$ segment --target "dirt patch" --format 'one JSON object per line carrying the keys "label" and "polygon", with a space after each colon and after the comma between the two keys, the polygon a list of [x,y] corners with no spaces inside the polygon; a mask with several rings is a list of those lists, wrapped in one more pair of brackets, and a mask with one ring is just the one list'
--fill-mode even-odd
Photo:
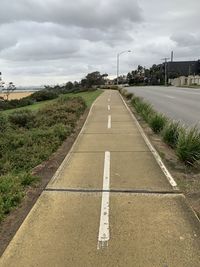
{"label": "dirt patch", "polygon": [[184,194],[189,204],[194,210],[200,219],[200,167],[190,167],[186,166],[180,161],[176,155],[174,150],[169,147],[168,145],[163,142],[161,136],[154,134],[150,127],[144,121],[137,113],[134,108],[130,104],[130,103],[126,101],[129,107],[139,122],[145,133],[149,139],[160,155],[164,163],[174,178],[177,183],[179,188]]}
{"label": "dirt patch", "polygon": [[59,149],[49,158],[49,160],[34,168],[33,173],[41,178],[39,182],[35,186],[29,187],[26,191],[25,197],[19,207],[12,211],[3,221],[0,226],[0,256],[2,254],[20,226],[44,189],[60,165],[68,153],[71,148],[81,129],[88,115],[89,109],[87,109],[84,114],[80,118],[74,131],[72,135],[66,139]]}

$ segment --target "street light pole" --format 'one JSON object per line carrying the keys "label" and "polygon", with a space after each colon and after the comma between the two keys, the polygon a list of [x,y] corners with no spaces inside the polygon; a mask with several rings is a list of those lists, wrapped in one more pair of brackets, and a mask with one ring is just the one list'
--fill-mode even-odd
{"label": "street light pole", "polygon": [[119,69],[120,59],[120,55],[124,54],[125,53],[129,53],[132,51],[130,50],[127,50],[123,51],[117,54],[117,86],[119,82]]}

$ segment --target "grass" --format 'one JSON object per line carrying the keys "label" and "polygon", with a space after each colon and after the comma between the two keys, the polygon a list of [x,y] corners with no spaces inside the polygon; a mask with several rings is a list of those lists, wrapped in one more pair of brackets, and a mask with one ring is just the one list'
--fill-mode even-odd
{"label": "grass", "polygon": [[83,98],[88,108],[89,107],[90,107],[94,101],[103,91],[101,90],[94,90],[96,91],[91,91],[76,93],[75,94],[73,93],[67,94],[63,96],[70,97],[74,97],[78,96]]}
{"label": "grass", "polygon": [[200,134],[197,128],[195,127],[189,130],[185,129],[180,132],[178,140],[176,149],[176,153],[180,160],[184,162],[187,165],[193,165],[199,161],[200,159]]}
{"label": "grass", "polygon": [[134,106],[136,110],[142,117],[146,122],[149,122],[150,118],[155,114],[155,111],[154,111],[152,106],[148,103],[145,102],[142,98],[138,97],[133,97],[131,102],[133,106]]}
{"label": "grass", "polygon": [[[95,99],[104,91],[101,90],[97,90],[95,91],[91,91],[76,93],[72,93],[66,94],[63,96],[70,97],[78,97],[78,96],[83,98],[86,103],[87,107],[90,107]],[[52,100],[48,100],[39,102],[32,105],[26,106],[27,107],[22,107],[14,109],[4,110],[6,111],[1,111],[1,113],[6,114],[6,115],[12,113],[13,111],[20,110],[24,110],[25,108],[32,111],[36,111],[46,106],[47,105],[55,103],[55,101],[58,99],[54,99]],[[62,97],[63,95],[59,96]]]}
{"label": "grass", "polygon": [[167,122],[167,118],[163,115],[159,113],[156,113],[150,117],[149,121],[149,125],[153,131],[153,132],[157,134],[161,132],[165,126]]}
{"label": "grass", "polygon": [[172,148],[176,148],[180,132],[181,132],[181,127],[179,122],[173,121],[168,123],[167,123],[162,132],[162,135],[163,141],[167,144]]}

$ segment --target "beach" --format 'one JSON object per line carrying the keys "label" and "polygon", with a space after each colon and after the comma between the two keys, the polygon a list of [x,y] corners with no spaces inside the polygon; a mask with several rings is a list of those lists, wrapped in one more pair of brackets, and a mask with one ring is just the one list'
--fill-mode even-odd
{"label": "beach", "polygon": [[[14,99],[20,99],[24,97],[26,97],[32,94],[34,92],[12,92],[11,94],[10,92],[9,99],[9,100]],[[4,97],[5,99],[5,94],[4,93],[0,93],[0,97]]]}

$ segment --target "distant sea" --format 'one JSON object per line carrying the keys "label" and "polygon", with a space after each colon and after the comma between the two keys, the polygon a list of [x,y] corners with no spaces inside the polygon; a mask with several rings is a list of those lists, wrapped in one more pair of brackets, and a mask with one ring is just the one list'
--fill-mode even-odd
{"label": "distant sea", "polygon": [[33,92],[38,91],[44,89],[44,86],[30,86],[22,87],[24,86],[19,86],[18,88],[17,86],[15,92]]}

